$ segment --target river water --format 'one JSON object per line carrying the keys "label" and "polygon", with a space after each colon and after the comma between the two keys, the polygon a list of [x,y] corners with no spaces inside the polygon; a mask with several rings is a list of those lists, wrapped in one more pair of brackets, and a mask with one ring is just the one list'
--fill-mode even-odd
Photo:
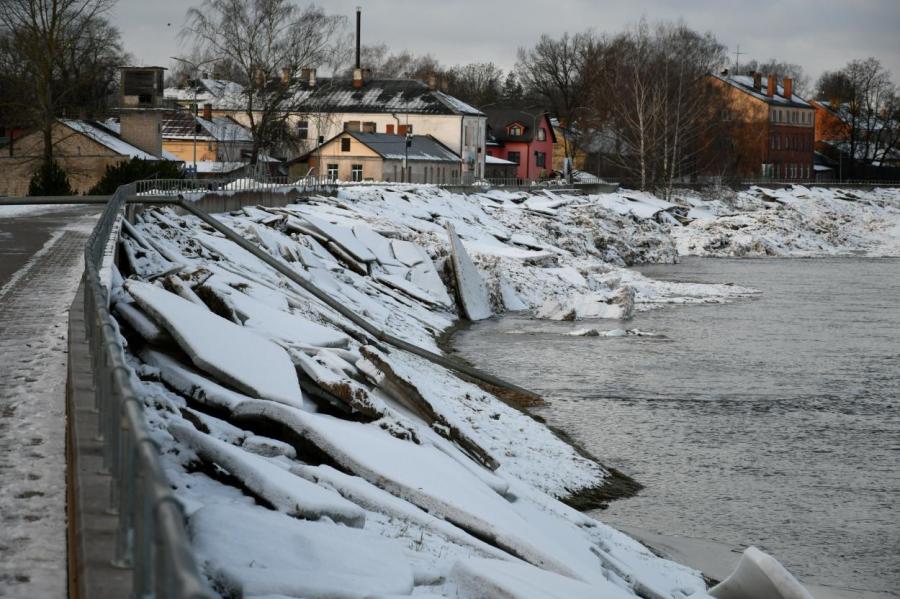
{"label": "river water", "polygon": [[730,260],[688,258],[680,264],[640,268],[644,274],[658,279],[715,283],[730,282],[762,290],[759,297],[721,305],[673,306],[638,314],[625,326],[659,334],[665,337],[573,337],[562,334],[586,325],[608,330],[624,326],[615,320],[573,323],[540,321],[514,315],[479,323],[455,335],[454,348],[464,357],[542,394],[549,404],[536,412],[571,435],[602,462],[621,468],[647,487],[634,498],[617,501],[595,516],[613,525],[636,526],[663,534],[714,540],[738,547],[753,544],[773,554],[806,583],[896,593],[900,576],[900,260],[855,258]]}

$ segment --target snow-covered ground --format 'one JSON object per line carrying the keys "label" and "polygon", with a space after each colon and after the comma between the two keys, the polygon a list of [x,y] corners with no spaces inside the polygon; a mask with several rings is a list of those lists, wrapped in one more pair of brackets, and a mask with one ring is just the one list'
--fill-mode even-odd
{"label": "snow-covered ground", "polygon": [[[175,491],[189,513],[189,528],[206,576],[217,591],[228,596],[334,597],[595,597],[707,597],[700,573],[657,557],[630,538],[565,506],[559,498],[602,484],[608,473],[533,419],[441,366],[372,339],[364,330],[261,261],[194,218],[152,208],[123,230],[122,273],[113,272],[113,307],[122,325],[147,417]],[[670,203],[636,191],[594,196],[494,191],[466,196],[431,187],[346,188],[336,197],[318,197],[284,208],[247,208],[218,218],[372,325],[436,353],[438,336],[463,313],[480,316],[510,310],[531,310],[537,317],[557,319],[626,318],[634,311],[669,303],[723,302],[756,293],[740,286],[655,282],[626,267],[633,263],[677,260],[677,248],[708,235],[735,210],[750,222],[777,213],[786,228],[805,225],[814,209],[800,191],[780,195],[774,211],[756,191],[708,204],[693,195]],[[860,249],[865,230],[884,232],[897,225],[897,196],[887,192],[860,199],[819,198],[834,211],[844,203],[865,208],[865,219],[845,208],[847,233],[824,251],[839,251],[841,239]],[[812,250],[807,231],[778,237],[783,253]],[[633,334],[617,325],[613,332],[587,327],[581,334]]]}

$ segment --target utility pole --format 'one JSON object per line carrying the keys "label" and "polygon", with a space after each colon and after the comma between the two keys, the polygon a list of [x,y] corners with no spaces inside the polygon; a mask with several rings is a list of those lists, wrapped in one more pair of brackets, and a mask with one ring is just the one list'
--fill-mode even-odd
{"label": "utility pole", "polygon": [[736,48],[735,55],[735,74],[738,75],[740,74],[739,65],[739,56],[747,54],[740,51],[740,45],[738,44]]}

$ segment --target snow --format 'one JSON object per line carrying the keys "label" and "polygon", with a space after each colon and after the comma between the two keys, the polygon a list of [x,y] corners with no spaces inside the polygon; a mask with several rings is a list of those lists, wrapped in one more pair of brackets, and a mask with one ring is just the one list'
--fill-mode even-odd
{"label": "snow", "polygon": [[190,517],[190,532],[207,573],[226,596],[240,596],[281,595],[293,597],[362,599],[380,594],[408,595],[413,589],[413,574],[399,545],[368,532],[321,522],[298,521],[258,507],[208,506],[200,509]]}
{"label": "snow", "polygon": [[289,405],[303,406],[302,396],[292,364],[285,350],[271,342],[189,301],[149,284],[131,280],[126,283],[126,289],[146,312],[173,336],[198,367],[226,381],[242,392],[258,397],[282,402]]}
{"label": "snow", "polygon": [[[564,505],[559,498],[600,485],[609,474],[532,418],[441,366],[377,340],[254,256],[207,230],[195,218],[153,208],[139,215],[134,234],[180,267],[176,280],[158,280],[178,294],[138,281],[113,279],[113,298],[142,312],[190,354],[187,338],[209,353],[216,369],[193,363],[149,329],[156,345],[129,350],[147,419],[175,493],[190,516],[194,545],[203,555],[205,574],[222,595],[359,596],[361,587],[374,596],[578,596],[590,588],[593,596],[708,597],[700,573],[658,557],[630,538]],[[342,188],[336,197],[312,196],[283,208],[249,208],[216,217],[377,328],[438,353],[437,338],[470,309],[458,301],[474,294],[482,317],[501,310],[528,310],[535,318],[615,319],[573,327],[570,335],[605,338],[572,341],[617,343],[616,337],[654,334],[624,327],[631,313],[671,304],[719,303],[757,294],[755,290],[732,285],[654,281],[627,267],[636,263],[676,261],[680,246],[732,231],[769,229],[768,238],[782,252],[899,251],[898,193],[796,188],[733,193],[680,191],[665,200],[629,189],[603,195],[490,191],[464,196],[433,186],[386,185]],[[273,400],[256,388],[292,377],[290,402]],[[738,245],[729,238],[700,248],[725,255]],[[454,254],[467,262],[463,284],[454,280]],[[261,347],[276,348],[278,360],[262,359]],[[209,348],[194,338],[200,333],[216,345]]]}

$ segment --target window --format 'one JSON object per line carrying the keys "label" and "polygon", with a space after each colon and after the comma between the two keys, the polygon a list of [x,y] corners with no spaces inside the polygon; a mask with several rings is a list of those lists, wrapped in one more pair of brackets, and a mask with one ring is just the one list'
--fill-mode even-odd
{"label": "window", "polygon": [[334,181],[338,179],[338,165],[333,163],[327,165],[327,176],[328,180]]}
{"label": "window", "polygon": [[775,110],[772,110],[770,115],[771,119],[772,122],[776,122],[776,114],[777,114]]}
{"label": "window", "polygon": [[351,150],[351,140],[349,137],[345,137],[341,139],[341,151],[344,152],[350,152]]}
{"label": "window", "polygon": [[361,164],[352,164],[351,167],[351,181],[358,182],[362,181],[363,175],[363,168]]}
{"label": "window", "polygon": [[298,122],[297,132],[299,139],[304,140],[308,139],[309,125],[308,121],[303,120]]}
{"label": "window", "polygon": [[521,163],[520,162],[520,152],[508,152],[507,159],[508,160],[517,164]]}
{"label": "window", "polygon": [[542,152],[535,152],[535,163],[537,167],[546,167],[546,153]]}
{"label": "window", "polygon": [[537,136],[538,141],[545,141],[546,139],[546,130],[542,127],[538,129]]}
{"label": "window", "polygon": [[508,135],[514,137],[523,136],[523,129],[520,125],[516,124],[508,127]]}
{"label": "window", "polygon": [[375,122],[364,122],[362,125],[362,131],[366,133],[376,133],[377,129],[377,126]]}
{"label": "window", "polygon": [[344,123],[344,131],[351,131],[360,132],[360,121],[348,121]]}

